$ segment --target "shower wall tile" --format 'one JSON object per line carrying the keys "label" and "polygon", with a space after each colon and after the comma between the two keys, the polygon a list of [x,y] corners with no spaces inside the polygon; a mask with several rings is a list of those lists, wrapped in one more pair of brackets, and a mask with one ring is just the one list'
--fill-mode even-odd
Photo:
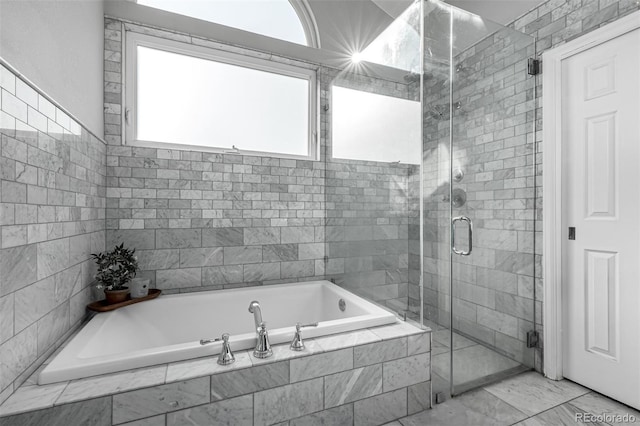
{"label": "shower wall tile", "polygon": [[[0,388],[2,399],[10,395],[59,343],[60,339],[85,318],[86,290],[93,279],[93,269],[90,253],[104,250],[106,191],[106,145],[73,120],[58,107],[7,68],[0,66],[1,85],[0,118],[0,275],[0,300],[3,307],[0,319],[0,352],[3,358]],[[82,310],[72,309],[72,300],[82,305]]]}

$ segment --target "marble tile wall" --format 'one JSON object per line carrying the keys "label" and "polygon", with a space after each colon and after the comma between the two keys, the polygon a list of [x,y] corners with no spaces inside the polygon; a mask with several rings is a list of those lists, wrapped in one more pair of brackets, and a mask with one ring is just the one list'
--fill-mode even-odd
{"label": "marble tile wall", "polygon": [[[320,108],[320,161],[312,161],[122,146],[122,51],[123,32],[132,31],[264,58],[265,54],[172,32],[149,28],[138,24],[105,18],[105,136],[107,143],[107,188],[106,222],[108,246],[122,242],[137,247],[143,274],[168,293],[307,280],[328,277],[364,296],[396,308],[406,307],[407,289],[407,234],[406,183],[409,166],[375,162],[330,160],[330,111]],[[330,105],[332,84],[404,98],[411,96],[406,85],[268,55],[270,59],[317,70],[321,105]]]}
{"label": "marble tile wall", "polygon": [[[599,28],[640,9],[640,3],[635,0],[614,0],[610,1],[594,0],[572,0],[560,2],[556,0],[549,0],[516,20],[509,26],[530,35],[536,38],[536,54],[539,58],[545,51]],[[543,210],[542,177],[543,170],[542,155],[542,85],[542,79],[538,79],[536,91],[536,109],[535,134],[536,148],[535,161],[537,166],[536,183],[537,202],[535,207],[536,211],[536,229],[541,231]],[[537,305],[536,309],[538,321],[542,322],[542,306],[543,302],[542,281],[542,268],[537,266],[535,280]],[[535,366],[540,372],[542,368],[542,349],[535,351]],[[542,247],[542,232],[536,232],[534,236],[537,247]],[[540,332],[543,343],[543,323],[535,325]],[[539,258],[536,263],[541,263],[542,253]]]}
{"label": "marble tile wall", "polygon": [[[459,166],[466,172],[463,181],[455,186],[467,190],[468,203],[463,209],[454,209],[454,215],[465,214],[473,219],[476,231],[474,235],[474,255],[468,258],[456,257],[453,280],[454,328],[484,342],[516,360],[541,369],[541,351],[526,350],[525,342],[526,331],[533,328],[534,308],[536,316],[536,329],[542,333],[542,284],[541,277],[542,217],[541,90],[541,78],[536,81],[526,75],[526,59],[602,26],[639,9],[640,5],[634,1],[615,1],[581,0],[561,1],[549,0],[517,19],[508,27],[537,38],[535,46],[528,46],[525,40],[504,30],[491,35],[457,56],[453,102],[461,102],[460,109],[454,110],[453,120],[454,144],[454,168]],[[437,146],[448,145],[450,117],[446,113],[442,120],[425,111],[425,187],[429,196],[425,200],[425,316],[448,326],[449,291],[448,286],[448,202],[442,202],[448,190],[448,155]],[[450,99],[444,91],[445,81],[434,78],[426,84],[427,105],[448,104]],[[419,252],[413,243],[410,258],[410,276],[414,282],[418,279]]]}
{"label": "marble tile wall", "polygon": [[325,267],[325,276],[355,293],[383,304],[401,313],[408,309],[408,230],[409,216],[407,190],[409,172],[414,166],[403,164],[392,164],[370,163],[334,159],[327,163],[327,218],[325,231],[326,251],[328,262]]}
{"label": "marble tile wall", "polygon": [[0,402],[8,397],[61,341],[63,337],[77,326],[85,318],[85,306],[90,300],[91,292],[88,286],[93,279],[94,267],[89,254],[103,250],[105,245],[106,145],[71,118],[45,96],[32,88],[10,70],[0,65],[0,324]]}
{"label": "marble tile wall", "polygon": [[276,345],[273,358],[258,360],[247,351],[236,352],[236,363],[226,366],[216,365],[215,356],[42,386],[31,384],[22,388],[0,408],[0,421],[13,425],[38,424],[46,419],[48,424],[153,425],[215,424],[294,425],[316,424],[379,425],[430,408],[431,394],[430,356],[431,346],[431,333],[404,322],[307,340],[307,348],[301,352],[291,351],[287,345]]}

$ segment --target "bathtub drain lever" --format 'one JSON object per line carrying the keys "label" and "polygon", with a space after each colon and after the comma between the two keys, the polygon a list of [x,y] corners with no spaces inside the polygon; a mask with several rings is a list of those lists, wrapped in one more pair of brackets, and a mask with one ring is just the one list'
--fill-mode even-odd
{"label": "bathtub drain lever", "polygon": [[296,329],[295,334],[293,340],[290,345],[290,349],[294,351],[300,351],[304,350],[305,346],[301,334],[301,329],[305,327],[317,327],[319,322],[302,325],[298,322],[296,325]]}

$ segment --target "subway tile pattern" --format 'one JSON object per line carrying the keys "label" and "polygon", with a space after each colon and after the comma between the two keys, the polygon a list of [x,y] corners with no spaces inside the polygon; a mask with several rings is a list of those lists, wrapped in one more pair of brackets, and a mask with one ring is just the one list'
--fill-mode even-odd
{"label": "subway tile pattern", "polygon": [[[245,351],[235,354],[239,362],[226,366],[216,365],[215,356],[42,386],[29,382],[0,407],[0,421],[10,424],[38,424],[48,418],[47,424],[94,424],[119,425],[248,424],[262,425],[283,424],[333,424],[350,425],[361,424],[380,425],[430,407],[431,385],[429,378],[430,345],[421,345],[417,354],[409,355],[409,339],[430,339],[431,333],[405,323],[403,327],[385,326],[364,330],[372,335],[378,334],[388,336],[373,343],[348,336],[363,334],[362,330],[329,337],[340,343],[325,351],[313,338],[305,342],[315,350],[293,352],[285,345],[273,346],[276,354],[286,352],[290,355],[258,360]],[[367,366],[354,368],[355,353],[370,353]],[[385,388],[386,370],[390,371],[393,387]],[[389,362],[389,343],[397,348]],[[189,371],[189,378],[175,371]]]}
{"label": "subway tile pattern", "polygon": [[[327,277],[361,295],[396,309],[406,309],[408,278],[408,211],[406,197],[410,166],[360,161],[330,160],[330,113],[320,109],[320,161],[309,161],[124,146],[121,120],[123,83],[122,76],[122,32],[130,31],[262,58],[263,54],[133,23],[105,18],[105,138],[107,142],[107,194],[106,209],[107,247],[121,242],[137,246],[143,275],[151,279],[156,287],[168,293],[309,280]],[[330,105],[331,85],[335,84],[403,98],[416,97],[407,85],[338,71],[320,66],[294,61],[296,65],[317,70],[321,104]],[[281,62],[292,62],[269,54],[268,59]]]}
{"label": "subway tile pattern", "polygon": [[122,79],[122,32],[130,31],[252,55],[260,54],[179,34],[105,18],[105,69],[109,69],[109,79],[105,78],[105,129],[107,148],[107,193],[106,210],[107,246],[124,242],[138,248],[142,276],[150,278],[155,286],[169,293],[317,279],[324,276],[323,230],[325,213],[325,171],[323,162],[123,146],[121,121],[123,84]]}
{"label": "subway tile pattern", "polygon": [[29,86],[10,70],[0,65],[0,242],[0,389],[1,401],[14,391],[59,343],[63,336],[78,325],[85,317],[84,305],[89,302],[88,286],[93,279],[94,268],[89,253],[103,251],[105,242],[106,170],[106,145],[82,127],[40,93]]}
{"label": "subway tile pattern", "polygon": [[[506,29],[488,36],[455,56],[456,77],[452,102],[460,102],[460,109],[454,109],[453,124],[454,153],[453,168],[460,167],[465,173],[463,180],[454,185],[467,191],[467,203],[462,209],[454,209],[454,215],[465,214],[474,221],[474,254],[468,258],[455,256],[452,295],[444,283],[449,277],[448,202],[443,201],[448,192],[449,162],[446,153],[439,151],[438,144],[449,144],[448,82],[436,76],[425,84],[424,142],[425,162],[425,192],[432,195],[425,199],[424,249],[425,317],[449,327],[449,305],[453,302],[453,327],[461,333],[473,336],[521,363],[541,369],[540,352],[526,349],[526,332],[534,328],[533,310],[537,310],[536,329],[542,331],[542,232],[542,219],[541,82],[527,75],[525,60],[639,9],[638,2],[585,0],[558,1],[550,0],[519,18]],[[410,305],[415,311],[419,306],[418,292],[411,292],[419,280],[419,244],[410,244]],[[512,33],[512,28],[537,38],[535,46],[522,37]],[[430,109],[434,105],[448,105],[441,118]],[[420,179],[416,177],[410,182],[410,191],[416,191]],[[416,223],[409,234],[417,238],[419,231]],[[465,246],[465,239],[455,242]]]}

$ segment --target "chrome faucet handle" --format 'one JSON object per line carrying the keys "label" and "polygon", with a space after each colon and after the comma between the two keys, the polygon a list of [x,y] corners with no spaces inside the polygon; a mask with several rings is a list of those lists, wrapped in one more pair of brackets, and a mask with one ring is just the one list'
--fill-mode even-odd
{"label": "chrome faucet handle", "polygon": [[[223,342],[221,351],[218,358],[217,363],[220,365],[227,365],[231,364],[235,362],[235,358],[230,346],[229,341],[229,337],[230,337],[228,333],[223,333],[222,338]],[[214,340],[220,340],[219,338]]]}
{"label": "chrome faucet handle", "polygon": [[304,350],[305,346],[303,340],[302,341],[301,329],[305,327],[318,327],[318,322],[301,325],[298,321],[296,324],[296,329],[293,340],[290,345],[290,349],[294,351],[300,351]]}
{"label": "chrome faucet handle", "polygon": [[221,351],[218,358],[217,363],[221,365],[228,365],[235,362],[235,358],[233,354],[229,343],[229,339],[230,335],[228,333],[224,333],[220,338],[208,339],[204,339],[200,340],[200,345],[205,345],[223,340]]}
{"label": "chrome faucet handle", "polygon": [[268,332],[266,328],[266,322],[262,321],[257,329],[257,341],[255,349],[253,353],[255,357],[260,359],[267,358],[273,355],[273,352],[270,345],[268,336]]}

